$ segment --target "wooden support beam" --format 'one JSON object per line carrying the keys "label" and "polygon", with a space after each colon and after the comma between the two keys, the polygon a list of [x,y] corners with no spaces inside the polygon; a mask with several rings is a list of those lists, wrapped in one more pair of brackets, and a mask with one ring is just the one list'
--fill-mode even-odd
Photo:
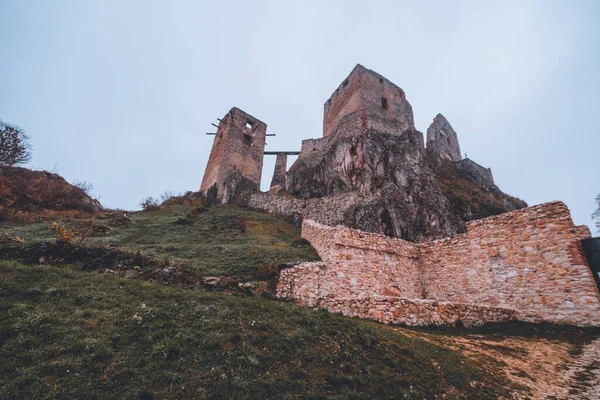
{"label": "wooden support beam", "polygon": [[298,155],[301,153],[298,151],[266,151],[265,150],[264,155],[276,155],[280,154],[293,155]]}

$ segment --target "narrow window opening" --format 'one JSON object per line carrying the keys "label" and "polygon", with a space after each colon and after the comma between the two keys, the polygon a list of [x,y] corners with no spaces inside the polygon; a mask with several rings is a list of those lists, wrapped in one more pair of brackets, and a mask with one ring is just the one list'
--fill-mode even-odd
{"label": "narrow window opening", "polygon": [[253,127],[252,123],[248,121],[245,124],[245,128],[248,129],[252,129]]}
{"label": "narrow window opening", "polygon": [[348,79],[346,79],[343,83],[343,87],[346,87],[347,86],[349,82],[348,83]]}
{"label": "narrow window opening", "polygon": [[252,140],[252,136],[250,134],[244,133],[243,136],[243,140],[244,144],[249,145],[251,144]]}
{"label": "narrow window opening", "polygon": [[383,78],[379,78],[379,82],[382,83],[383,83]]}
{"label": "narrow window opening", "polygon": [[381,100],[381,107],[385,110],[389,109],[388,108],[388,102],[386,98],[382,97]]}

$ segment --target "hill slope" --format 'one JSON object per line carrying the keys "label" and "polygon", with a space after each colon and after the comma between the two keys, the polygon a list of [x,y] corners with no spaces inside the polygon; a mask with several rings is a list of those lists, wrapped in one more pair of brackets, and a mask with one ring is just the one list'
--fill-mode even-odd
{"label": "hill slope", "polygon": [[[250,292],[232,287],[210,289],[198,283],[201,277],[225,275],[236,281],[269,279],[277,270],[278,263],[318,259],[313,249],[300,239],[300,229],[285,219],[227,205],[205,209],[183,204],[173,204],[156,211],[131,213],[112,212],[55,221],[64,229],[53,229],[50,222],[22,223],[0,222],[0,257],[18,261],[0,261],[0,398],[121,398],[125,399],[200,398],[351,398],[478,399],[509,398],[513,396],[537,398],[559,385],[569,386],[561,380],[565,370],[599,334],[598,330],[516,323],[485,327],[475,330],[403,329],[312,310],[276,299],[264,292]],[[155,273],[158,267],[179,272],[168,279]],[[70,229],[77,231],[70,245],[61,240]],[[576,372],[573,377],[584,387],[589,377]]]}

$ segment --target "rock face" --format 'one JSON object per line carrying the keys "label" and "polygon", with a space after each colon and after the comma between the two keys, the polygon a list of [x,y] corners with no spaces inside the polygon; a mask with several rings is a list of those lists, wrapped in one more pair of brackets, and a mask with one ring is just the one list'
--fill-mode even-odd
{"label": "rock face", "polygon": [[[361,230],[380,233],[413,241],[418,241],[444,237],[465,231],[465,222],[470,220],[525,207],[525,203],[502,193],[494,184],[490,171],[469,160],[453,162],[424,147],[422,133],[412,130],[399,133],[384,133],[352,124],[350,117],[347,123],[329,137],[323,149],[300,157],[287,173],[287,192],[303,199],[312,199],[353,192],[379,194],[374,198],[356,203],[345,211],[342,224]],[[323,209],[322,213],[327,214],[334,210]]]}
{"label": "rock face", "polygon": [[269,195],[258,193],[267,125],[236,108],[220,121],[200,191],[207,194],[210,188],[218,187],[218,200],[223,203],[236,203],[280,214],[293,216],[299,221],[306,217],[325,224],[340,224],[366,231],[379,233],[412,241],[421,241],[445,237],[465,231],[467,221],[526,207],[525,203],[501,192],[495,185],[491,171],[468,159],[462,159],[457,134],[444,116],[437,114],[427,132],[427,149],[422,133],[415,129],[412,108],[402,89],[377,73],[358,64],[324,104],[323,138],[303,140],[299,157],[287,172],[284,151],[278,157]]}
{"label": "rock face", "polygon": [[442,114],[437,114],[429,128],[427,130],[427,147],[435,153],[445,159],[453,161],[459,161],[462,159],[457,135],[456,133],[450,124]]}
{"label": "rock face", "polygon": [[[380,233],[413,241],[420,241],[444,237],[465,231],[465,222],[525,207],[526,203],[501,192],[494,183],[491,171],[468,159],[462,159],[457,134],[444,116],[438,114],[427,131],[427,149],[422,134],[414,128],[412,108],[406,99],[404,91],[378,74],[358,65],[325,104],[324,125],[324,138],[304,140],[299,157],[287,174],[286,189],[289,194],[308,201],[308,209],[314,209],[313,199],[350,194],[361,199],[343,210],[344,218],[335,222],[361,230]],[[311,212],[311,218],[330,221],[329,214],[340,214],[340,210],[323,208],[318,212]]]}

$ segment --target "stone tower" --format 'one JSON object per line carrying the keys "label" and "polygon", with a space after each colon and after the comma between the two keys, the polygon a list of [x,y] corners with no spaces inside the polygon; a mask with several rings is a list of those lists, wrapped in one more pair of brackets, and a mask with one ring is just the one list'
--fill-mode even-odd
{"label": "stone tower", "polygon": [[414,122],[412,108],[406,99],[404,91],[393,83],[381,75],[358,64],[350,74],[334,92],[324,105],[323,137],[327,137],[346,119],[352,118],[352,125],[359,124],[365,128],[387,133],[402,133],[407,130],[414,130]]}
{"label": "stone tower", "polygon": [[274,174],[271,183],[270,189],[269,193],[275,194],[279,193],[281,190],[285,190],[286,184],[287,157],[287,153],[279,153],[276,157],[276,161],[275,165]]}
{"label": "stone tower", "polygon": [[436,153],[443,158],[455,161],[460,161],[462,158],[457,135],[453,128],[442,114],[437,114],[432,123],[427,130],[427,148],[431,149]]}
{"label": "stone tower", "polygon": [[234,106],[221,120],[218,127],[200,189],[202,193],[206,194],[208,190],[216,184],[218,189],[217,198],[222,203],[245,203],[252,192],[259,191],[263,162],[266,132],[266,124]]}

